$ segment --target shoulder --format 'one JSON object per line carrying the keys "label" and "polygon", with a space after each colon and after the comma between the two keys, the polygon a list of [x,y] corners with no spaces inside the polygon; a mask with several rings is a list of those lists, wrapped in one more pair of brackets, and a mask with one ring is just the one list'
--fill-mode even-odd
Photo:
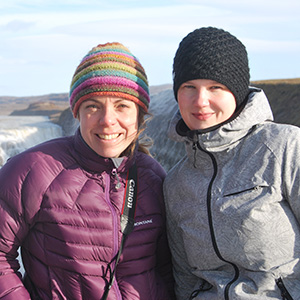
{"label": "shoulder", "polygon": [[166,173],[164,169],[159,162],[152,157],[144,153],[140,152],[138,152],[136,159],[137,166],[140,171],[145,173],[154,175],[162,179],[164,179],[166,175]]}
{"label": "shoulder", "polygon": [[258,127],[256,131],[259,136],[261,141],[272,149],[277,150],[285,148],[285,147],[294,145],[296,147],[300,147],[300,128],[296,126],[288,124],[281,124],[273,122],[267,122],[262,124]]}
{"label": "shoulder", "polygon": [[162,166],[153,158],[143,153],[139,152],[136,158],[136,162],[138,170],[138,182],[142,189],[146,188],[149,192],[151,190],[157,194],[158,192],[158,194],[162,193],[162,187],[164,179],[165,179],[166,173]]}
{"label": "shoulder", "polygon": [[28,173],[36,171],[38,173],[42,173],[45,169],[49,172],[55,172],[55,166],[61,165],[61,166],[65,165],[70,155],[68,154],[72,148],[72,137],[62,137],[64,138],[53,139],[28,149],[25,151],[9,159],[5,165],[1,169],[1,175],[8,176],[9,173],[11,180],[15,177],[21,177],[25,178]]}
{"label": "shoulder", "polygon": [[269,161],[277,162],[279,166],[290,161],[294,161],[294,166],[300,162],[300,128],[287,124],[280,124],[272,122],[266,122],[256,126],[256,128],[242,141],[240,141],[238,149],[240,157],[252,157],[252,160],[258,159],[259,162],[263,157],[265,162]]}
{"label": "shoulder", "polygon": [[74,143],[74,136],[69,136],[67,137],[62,137],[50,140],[47,141],[31,148],[23,152],[23,154],[30,153],[43,153],[46,155],[52,155],[58,151],[59,150],[67,150],[71,148],[69,147],[72,147]]}
{"label": "shoulder", "polygon": [[[0,198],[4,199],[12,207],[19,212],[22,212],[24,208],[27,213],[27,216],[32,215],[38,210],[44,194],[48,187],[69,163],[66,157],[68,156],[67,145],[72,144],[69,138],[62,138],[43,143],[27,150],[11,158],[0,170]],[[37,201],[32,201],[33,198]]]}

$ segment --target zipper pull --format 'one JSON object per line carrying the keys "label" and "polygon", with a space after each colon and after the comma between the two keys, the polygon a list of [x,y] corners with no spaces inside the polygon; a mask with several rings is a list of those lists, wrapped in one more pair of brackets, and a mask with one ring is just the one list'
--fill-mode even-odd
{"label": "zipper pull", "polygon": [[196,167],[196,162],[197,156],[196,158],[197,147],[197,143],[198,142],[194,141],[192,147],[192,148],[194,152],[194,160],[193,163],[195,169]]}
{"label": "zipper pull", "polygon": [[194,153],[193,161],[193,165],[195,169],[196,168],[196,164],[197,156],[196,157],[198,142],[198,135],[196,130],[192,130],[188,132],[188,137],[192,143],[192,149]]}
{"label": "zipper pull", "polygon": [[112,170],[112,175],[115,176],[115,177],[117,181],[117,183],[115,187],[117,188],[115,189],[119,189],[121,186],[120,180],[118,174],[117,175],[117,170],[115,169]]}

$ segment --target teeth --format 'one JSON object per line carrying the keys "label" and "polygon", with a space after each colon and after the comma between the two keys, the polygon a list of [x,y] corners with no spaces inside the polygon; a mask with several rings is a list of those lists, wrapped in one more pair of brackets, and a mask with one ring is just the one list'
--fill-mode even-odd
{"label": "teeth", "polygon": [[99,134],[99,136],[101,139],[108,140],[117,138],[119,135],[120,134],[116,134],[104,135]]}

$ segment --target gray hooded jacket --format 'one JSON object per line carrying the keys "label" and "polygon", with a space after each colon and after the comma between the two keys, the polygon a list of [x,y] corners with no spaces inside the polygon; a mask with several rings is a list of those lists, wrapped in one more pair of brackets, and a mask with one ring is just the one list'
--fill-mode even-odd
{"label": "gray hooded jacket", "polygon": [[179,113],[171,121],[169,135],[178,141],[185,142],[187,155],[171,169],[164,183],[164,190],[166,201],[169,240],[174,262],[174,274],[176,281],[177,300],[198,299],[214,300],[219,299],[237,300],[272,299],[300,299],[300,131],[298,127],[274,123],[272,113],[267,99],[263,91],[253,88],[248,98],[247,104],[239,115],[231,121],[212,131],[190,137],[177,135],[175,127],[181,117]]}

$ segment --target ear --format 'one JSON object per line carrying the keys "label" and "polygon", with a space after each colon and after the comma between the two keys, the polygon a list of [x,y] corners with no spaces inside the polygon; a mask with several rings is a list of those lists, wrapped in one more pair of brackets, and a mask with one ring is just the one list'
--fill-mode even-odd
{"label": "ear", "polygon": [[79,109],[78,111],[75,118],[76,119],[80,122],[80,118]]}

